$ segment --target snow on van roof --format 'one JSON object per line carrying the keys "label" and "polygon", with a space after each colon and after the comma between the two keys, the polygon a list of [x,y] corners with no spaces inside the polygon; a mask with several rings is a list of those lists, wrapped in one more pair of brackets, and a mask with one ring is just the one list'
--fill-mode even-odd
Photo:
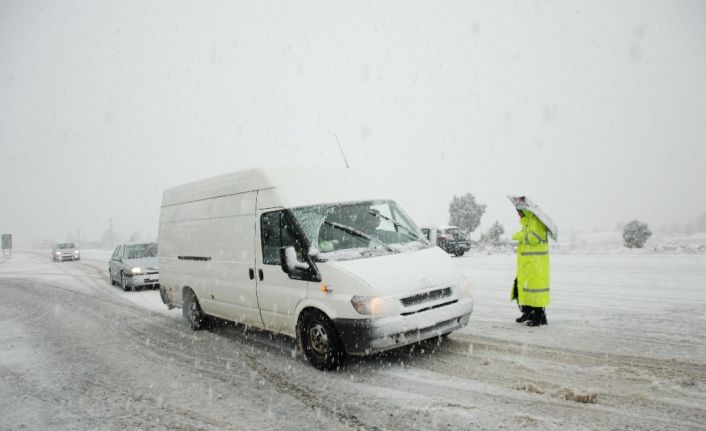
{"label": "snow on van roof", "polygon": [[292,208],[309,205],[339,202],[382,199],[380,186],[376,186],[369,175],[352,168],[321,166],[319,167],[288,167],[252,168],[196,181],[168,189],[163,193],[162,207],[225,196],[256,191],[262,192],[258,198],[258,207],[262,209],[279,207]]}

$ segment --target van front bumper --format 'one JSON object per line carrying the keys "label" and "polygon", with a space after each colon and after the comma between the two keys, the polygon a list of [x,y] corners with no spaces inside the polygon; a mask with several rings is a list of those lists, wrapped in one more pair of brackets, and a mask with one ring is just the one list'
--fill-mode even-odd
{"label": "van front bumper", "polygon": [[408,345],[439,336],[467,326],[473,307],[473,301],[470,296],[448,305],[417,313],[406,315],[399,315],[377,318],[345,319],[346,318],[333,319],[333,323],[336,328],[348,354],[357,355],[367,355]]}

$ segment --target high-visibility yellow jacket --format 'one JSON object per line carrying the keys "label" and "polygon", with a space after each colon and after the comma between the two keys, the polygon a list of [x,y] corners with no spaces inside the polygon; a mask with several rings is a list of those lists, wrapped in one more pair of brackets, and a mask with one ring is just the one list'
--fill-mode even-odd
{"label": "high-visibility yellow jacket", "polygon": [[519,241],[517,252],[517,298],[514,297],[514,287],[511,296],[511,300],[518,299],[518,304],[536,307],[546,307],[550,302],[550,267],[549,254],[548,231],[545,225],[531,212],[523,209],[524,216],[520,220],[523,229],[513,235],[511,239]]}

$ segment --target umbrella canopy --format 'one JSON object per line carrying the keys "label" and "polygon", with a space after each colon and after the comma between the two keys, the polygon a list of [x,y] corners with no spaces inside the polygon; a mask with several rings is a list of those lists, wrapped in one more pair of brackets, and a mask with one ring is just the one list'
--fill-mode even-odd
{"label": "umbrella canopy", "polygon": [[518,210],[526,210],[532,212],[547,228],[553,240],[558,241],[558,230],[556,226],[549,216],[542,211],[536,204],[524,196],[507,196],[508,198]]}

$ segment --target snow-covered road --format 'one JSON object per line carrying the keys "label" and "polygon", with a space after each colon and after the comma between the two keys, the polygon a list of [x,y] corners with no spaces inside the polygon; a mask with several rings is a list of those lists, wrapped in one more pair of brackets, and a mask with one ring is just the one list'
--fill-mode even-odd
{"label": "snow-covered road", "polygon": [[514,271],[513,255],[472,255],[454,260],[474,282],[476,307],[469,326],[438,345],[434,342],[373,357],[352,360],[339,372],[321,373],[302,360],[292,339],[221,323],[211,331],[191,332],[178,310],[165,310],[156,291],[123,292],[107,283],[107,253],[85,250],[81,262],[53,263],[47,252],[17,252],[0,264],[0,429],[421,429],[706,429],[706,256],[642,255],[562,255],[552,257],[553,304],[548,310],[549,326],[531,329],[513,322],[518,310],[507,298]]}

